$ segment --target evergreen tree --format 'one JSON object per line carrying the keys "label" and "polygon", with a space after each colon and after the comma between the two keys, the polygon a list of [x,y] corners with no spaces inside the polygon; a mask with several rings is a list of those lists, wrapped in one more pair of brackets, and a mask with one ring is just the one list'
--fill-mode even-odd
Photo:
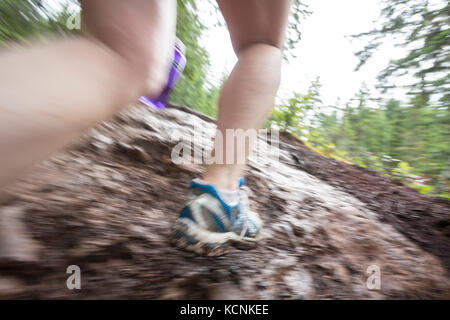
{"label": "evergreen tree", "polygon": [[408,49],[407,55],[400,59],[391,61],[390,65],[378,76],[386,89],[393,86],[387,81],[393,77],[407,73],[414,75],[417,80],[409,85],[413,95],[422,94],[425,99],[431,94],[437,94],[441,97],[440,102],[448,108],[450,80],[449,70],[450,42],[450,2],[443,0],[382,0],[383,6],[380,19],[382,23],[381,27],[355,36],[359,38],[368,38],[368,44],[356,54],[360,58],[360,63],[357,68],[361,67],[373,54],[379,46],[383,43],[383,39],[388,37],[391,39],[396,37],[402,40],[397,44]]}

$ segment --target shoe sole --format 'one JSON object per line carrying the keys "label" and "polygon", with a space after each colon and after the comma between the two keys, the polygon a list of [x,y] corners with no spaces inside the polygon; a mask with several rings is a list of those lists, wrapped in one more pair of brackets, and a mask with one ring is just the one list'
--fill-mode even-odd
{"label": "shoe sole", "polygon": [[233,232],[220,233],[208,231],[201,228],[189,219],[179,219],[175,225],[172,235],[172,242],[176,247],[205,256],[215,257],[225,255],[234,247],[238,249],[245,250],[254,249],[262,239],[262,234],[255,238],[241,237]]}

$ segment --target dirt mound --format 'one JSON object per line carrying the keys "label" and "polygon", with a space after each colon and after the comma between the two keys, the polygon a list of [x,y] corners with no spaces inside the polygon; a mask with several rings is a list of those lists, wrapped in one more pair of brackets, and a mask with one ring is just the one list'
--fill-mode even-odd
{"label": "dirt mound", "polygon": [[[215,122],[179,107],[156,112],[139,105],[116,118],[95,128],[73,148],[37,166],[35,170],[1,195],[0,202],[0,298],[145,298],[150,299],[181,298],[220,298],[249,299],[279,298],[296,299],[329,298],[450,298],[450,281],[448,273],[442,262],[446,256],[438,252],[448,244],[439,242],[436,234],[444,234],[439,220],[448,221],[448,204],[429,201],[419,195],[417,204],[426,203],[421,209],[428,213],[425,226],[418,229],[419,238],[411,236],[414,217],[402,220],[394,210],[383,212],[342,186],[346,180],[333,180],[321,172],[332,172],[336,165],[304,148],[296,142],[283,140],[279,153],[280,162],[268,161],[277,159],[274,153],[267,154],[265,159],[252,159],[246,176],[248,185],[254,192],[250,196],[251,207],[260,212],[266,226],[266,242],[256,250],[246,252],[237,250],[224,257],[214,258],[201,257],[178,250],[169,244],[170,228],[183,204],[186,187],[190,179],[200,176],[205,167],[198,164],[174,164],[170,158],[173,147],[191,136],[196,144],[212,148],[211,138],[215,130]],[[67,267],[75,264],[81,269],[81,290],[67,290]],[[381,289],[372,291],[366,285],[372,266],[380,269],[381,275]],[[194,126],[204,128],[206,136],[193,136]],[[314,160],[324,165],[314,167]],[[368,172],[366,185],[371,184]],[[383,189],[374,184],[374,191]]]}
{"label": "dirt mound", "polygon": [[296,163],[296,167],[307,172],[332,185],[353,195],[364,203],[372,210],[378,214],[380,219],[391,224],[404,235],[421,246],[424,250],[428,251],[439,257],[450,272],[450,202],[442,199],[434,198],[423,195],[414,190],[397,183],[379,174],[361,167],[341,162],[325,157],[313,152],[300,141],[289,134],[283,133],[280,140],[287,144],[281,144],[282,149],[289,150]]}

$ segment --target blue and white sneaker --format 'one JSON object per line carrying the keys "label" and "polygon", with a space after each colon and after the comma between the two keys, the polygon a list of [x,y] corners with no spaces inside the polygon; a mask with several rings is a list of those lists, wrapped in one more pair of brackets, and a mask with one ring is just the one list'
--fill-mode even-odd
{"label": "blue and white sneaker", "polygon": [[173,239],[176,246],[204,255],[211,256],[219,256],[227,253],[232,246],[242,249],[250,249],[256,247],[257,243],[262,239],[261,228],[262,230],[262,221],[256,213],[249,211],[247,194],[243,186],[244,182],[242,177],[239,182],[239,202],[236,206],[231,206],[225,203],[214,186],[202,183],[199,179],[192,180],[190,186],[190,190],[186,204],[179,216],[174,226]]}

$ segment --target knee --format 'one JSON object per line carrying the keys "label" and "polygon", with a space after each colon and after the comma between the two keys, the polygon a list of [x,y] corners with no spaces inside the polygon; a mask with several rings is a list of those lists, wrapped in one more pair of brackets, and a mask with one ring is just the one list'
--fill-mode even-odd
{"label": "knee", "polygon": [[[105,6],[103,1],[83,0],[83,27],[87,34],[95,38],[117,54],[132,76],[133,82],[125,85],[134,87],[141,95],[158,96],[166,85],[173,56],[173,40],[169,31],[159,32],[138,11],[129,9],[131,6],[124,1],[113,1],[110,6]],[[123,14],[117,15],[118,10]],[[149,6],[153,3],[148,1]]]}
{"label": "knee", "polygon": [[171,52],[172,44],[160,41],[159,46],[152,46],[152,41],[139,41],[134,38],[132,38],[127,41],[115,41],[110,44],[111,49],[121,56],[127,66],[133,74],[135,80],[135,85],[139,94],[156,98],[163,90],[167,84],[173,52]]}
{"label": "knee", "polygon": [[277,46],[262,42],[256,42],[245,45],[236,52],[239,62],[249,66],[260,74],[261,74],[260,81],[269,82],[271,86],[278,88],[280,84],[281,76],[282,49]]}
{"label": "knee", "polygon": [[128,81],[125,85],[135,93],[135,99],[143,95],[155,98],[163,91],[167,83],[173,56],[172,43],[165,43],[166,48],[154,47],[138,41],[121,41],[121,39],[115,39],[111,41],[104,41],[104,39],[96,38],[102,43],[114,53],[115,53],[126,71]]}
{"label": "knee", "polygon": [[257,41],[244,43],[239,46],[235,48],[235,52],[238,58],[244,54],[256,54],[264,56],[266,59],[270,59],[274,61],[274,62],[279,61],[281,64],[282,52],[282,46],[272,42],[268,41],[264,41],[260,40],[262,41]]}
{"label": "knee", "polygon": [[161,51],[157,48],[132,46],[129,49],[129,54],[123,56],[130,68],[136,76],[139,88],[140,94],[156,98],[164,89],[167,83],[169,74],[172,57],[166,52]]}
{"label": "knee", "polygon": [[236,54],[239,60],[252,60],[256,62],[261,61],[267,66],[273,68],[281,68],[282,54],[282,50],[277,46],[262,42],[253,42],[245,45],[236,50]]}

